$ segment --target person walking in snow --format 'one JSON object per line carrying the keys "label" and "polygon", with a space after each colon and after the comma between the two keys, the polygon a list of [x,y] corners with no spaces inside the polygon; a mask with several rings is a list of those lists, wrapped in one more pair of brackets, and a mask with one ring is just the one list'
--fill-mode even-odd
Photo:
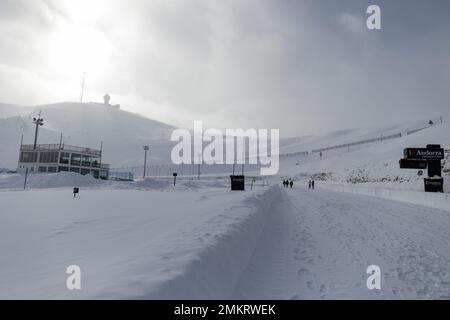
{"label": "person walking in snow", "polygon": [[311,189],[312,183],[311,178],[308,183],[308,188]]}
{"label": "person walking in snow", "polygon": [[293,180],[291,180],[290,183],[290,187],[292,190],[293,187],[293,183],[294,185]]}
{"label": "person walking in snow", "polygon": [[315,183],[314,178],[311,183],[312,188],[314,191],[315,187]]}

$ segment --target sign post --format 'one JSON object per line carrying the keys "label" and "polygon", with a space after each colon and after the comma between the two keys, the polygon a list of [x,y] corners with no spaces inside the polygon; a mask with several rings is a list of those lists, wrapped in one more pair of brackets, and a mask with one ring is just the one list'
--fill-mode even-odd
{"label": "sign post", "polygon": [[174,181],[174,188],[176,185],[177,174],[178,175],[177,173],[173,173]]}

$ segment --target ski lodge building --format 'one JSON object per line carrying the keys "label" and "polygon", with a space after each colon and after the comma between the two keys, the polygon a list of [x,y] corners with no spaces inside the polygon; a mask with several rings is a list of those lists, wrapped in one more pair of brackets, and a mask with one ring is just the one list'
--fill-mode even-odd
{"label": "ski lodge building", "polygon": [[19,164],[18,165],[19,169],[28,169],[30,173],[45,173],[68,172],[74,172],[83,175],[91,175],[97,179],[108,179],[110,166],[107,164],[102,164],[102,150],[98,150],[62,144],[37,144],[35,148],[34,145],[21,145],[20,150]]}

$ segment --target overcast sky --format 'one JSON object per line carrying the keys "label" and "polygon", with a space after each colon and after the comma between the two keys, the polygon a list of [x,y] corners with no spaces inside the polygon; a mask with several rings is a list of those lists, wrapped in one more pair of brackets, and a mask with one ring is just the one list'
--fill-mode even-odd
{"label": "overcast sky", "polygon": [[[158,120],[185,127],[192,127],[194,120],[203,120],[208,127],[229,128],[280,128],[282,135],[308,134],[349,127],[357,127],[431,115],[450,114],[450,0],[404,1],[257,0],[15,0],[0,0],[0,102],[29,105],[79,100],[82,73],[86,72],[86,101],[100,101],[107,91],[112,97],[112,103],[120,103],[125,108]],[[382,11],[382,30],[373,31],[366,29],[366,10],[369,4],[378,4]]]}

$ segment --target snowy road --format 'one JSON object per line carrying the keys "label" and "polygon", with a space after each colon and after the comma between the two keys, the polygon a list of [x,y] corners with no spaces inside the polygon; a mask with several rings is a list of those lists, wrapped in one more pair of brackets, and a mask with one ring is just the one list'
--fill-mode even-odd
{"label": "snowy road", "polygon": [[[233,298],[290,299],[319,298],[317,299],[430,299],[450,299],[450,212],[436,210],[377,198],[323,190],[312,191],[300,189],[283,190],[280,201],[273,207],[261,239],[251,259],[249,264],[233,294]],[[368,276],[365,271],[369,265],[379,265],[382,273],[382,287],[380,291],[367,289],[366,283]]]}

